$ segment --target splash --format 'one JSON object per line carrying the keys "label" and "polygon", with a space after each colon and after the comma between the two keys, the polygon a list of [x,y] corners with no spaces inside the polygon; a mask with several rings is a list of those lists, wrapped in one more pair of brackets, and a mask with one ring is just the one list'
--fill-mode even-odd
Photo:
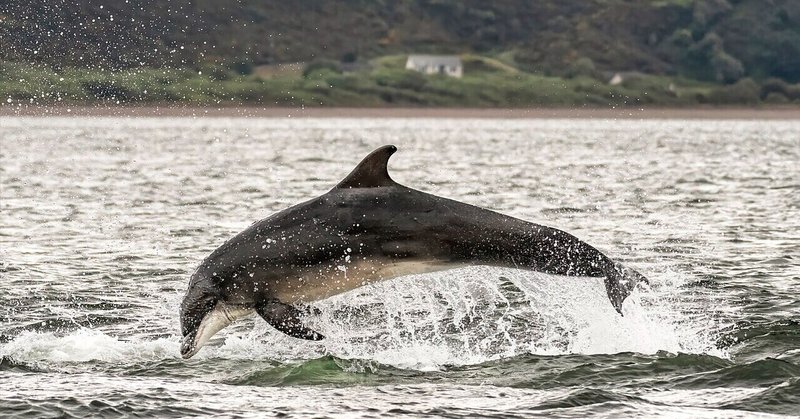
{"label": "splash", "polygon": [[[551,276],[508,269],[478,267],[431,274],[410,276],[365,287],[315,304],[321,314],[308,317],[308,323],[329,337],[323,342],[306,342],[283,335],[257,319],[243,322],[222,332],[199,354],[198,359],[229,359],[234,360],[267,359],[282,362],[302,361],[328,355],[349,359],[361,359],[406,369],[426,371],[453,365],[470,365],[527,354],[543,355],[636,353],[653,354],[659,351],[727,355],[714,347],[713,331],[709,329],[711,315],[687,314],[679,295],[683,281],[679,275],[667,272],[660,288],[632,294],[625,303],[623,316],[619,316],[608,302],[601,279]],[[59,364],[99,362],[124,364],[178,358],[179,336],[154,339],[133,337],[124,340],[114,336],[114,330],[79,329],[62,336],[52,333],[24,332],[0,348],[0,354],[21,362]]]}
{"label": "splash", "polygon": [[325,343],[327,352],[339,357],[371,359],[381,363],[412,369],[434,369],[446,365],[467,365],[526,354],[549,355],[578,354],[610,354],[624,352],[652,354],[660,351],[728,355],[715,348],[713,334],[709,329],[713,315],[686,314],[680,295],[683,280],[673,274],[660,289],[636,292],[625,302],[624,317],[617,314],[609,303],[601,280],[594,278],[573,278],[536,274],[514,270],[480,267],[405,278],[375,285],[327,300],[319,305],[323,314],[316,324],[331,338]]}
{"label": "splash", "polygon": [[122,340],[97,330],[83,328],[63,336],[59,336],[50,332],[23,332],[13,340],[0,347],[0,354],[20,362],[32,364],[44,363],[51,364],[66,364],[96,362],[100,362],[120,364],[131,363],[144,360],[153,360],[176,357],[179,345],[177,341],[172,339],[140,340],[141,339]]}

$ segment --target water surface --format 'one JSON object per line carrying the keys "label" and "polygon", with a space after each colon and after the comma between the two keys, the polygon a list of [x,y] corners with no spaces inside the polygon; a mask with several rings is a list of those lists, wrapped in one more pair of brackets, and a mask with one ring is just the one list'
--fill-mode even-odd
{"label": "water surface", "polygon": [[[652,416],[719,417],[796,414],[800,395],[800,121],[624,120],[136,118],[90,117],[4,117],[0,118],[0,412],[4,416],[257,416],[287,414],[298,416],[387,415],[618,417]],[[606,298],[602,281],[479,267],[402,278],[362,288],[318,303],[308,322],[330,338],[320,342],[297,341],[273,330],[262,321],[249,319],[222,332],[192,360],[180,360],[178,307],[192,270],[217,246],[258,219],[329,190],[369,151],[387,143],[400,147],[390,162],[390,174],[401,184],[567,230],[650,277],[652,289],[634,294],[625,304],[625,317],[617,315]]]}

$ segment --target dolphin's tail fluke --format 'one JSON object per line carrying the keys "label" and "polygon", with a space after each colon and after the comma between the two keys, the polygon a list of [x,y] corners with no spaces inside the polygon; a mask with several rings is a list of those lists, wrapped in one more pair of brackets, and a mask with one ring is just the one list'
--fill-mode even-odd
{"label": "dolphin's tail fluke", "polygon": [[606,276],[605,283],[607,294],[616,311],[622,315],[622,305],[624,301],[639,284],[649,284],[648,279],[634,269],[627,267],[615,262],[606,269]]}

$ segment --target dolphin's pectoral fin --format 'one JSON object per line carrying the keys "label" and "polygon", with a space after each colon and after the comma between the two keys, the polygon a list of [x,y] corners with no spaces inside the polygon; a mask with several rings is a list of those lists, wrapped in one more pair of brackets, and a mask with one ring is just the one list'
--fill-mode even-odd
{"label": "dolphin's pectoral fin", "polygon": [[302,322],[302,311],[291,305],[273,299],[256,306],[255,310],[263,319],[273,327],[283,333],[295,338],[318,341],[324,339],[323,335],[306,327]]}

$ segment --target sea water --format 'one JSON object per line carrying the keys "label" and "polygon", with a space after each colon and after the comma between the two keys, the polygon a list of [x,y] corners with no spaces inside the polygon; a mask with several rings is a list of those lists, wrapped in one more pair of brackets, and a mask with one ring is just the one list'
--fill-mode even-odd
{"label": "sea water", "polygon": [[[381,417],[385,415],[619,417],[742,417],[798,414],[800,387],[800,121],[712,120],[443,119],[0,117],[0,416],[215,416],[260,417],[265,415]],[[258,219],[329,190],[371,150],[386,143],[399,146],[388,167],[393,178],[401,184],[570,232],[649,277],[652,286],[631,295],[620,317],[608,302],[601,279],[560,277],[506,269],[476,267],[405,277],[365,287],[316,303],[306,322],[329,338],[320,342],[293,340],[252,317],[223,330],[191,360],[180,359],[178,308],[191,273],[212,250]]]}

